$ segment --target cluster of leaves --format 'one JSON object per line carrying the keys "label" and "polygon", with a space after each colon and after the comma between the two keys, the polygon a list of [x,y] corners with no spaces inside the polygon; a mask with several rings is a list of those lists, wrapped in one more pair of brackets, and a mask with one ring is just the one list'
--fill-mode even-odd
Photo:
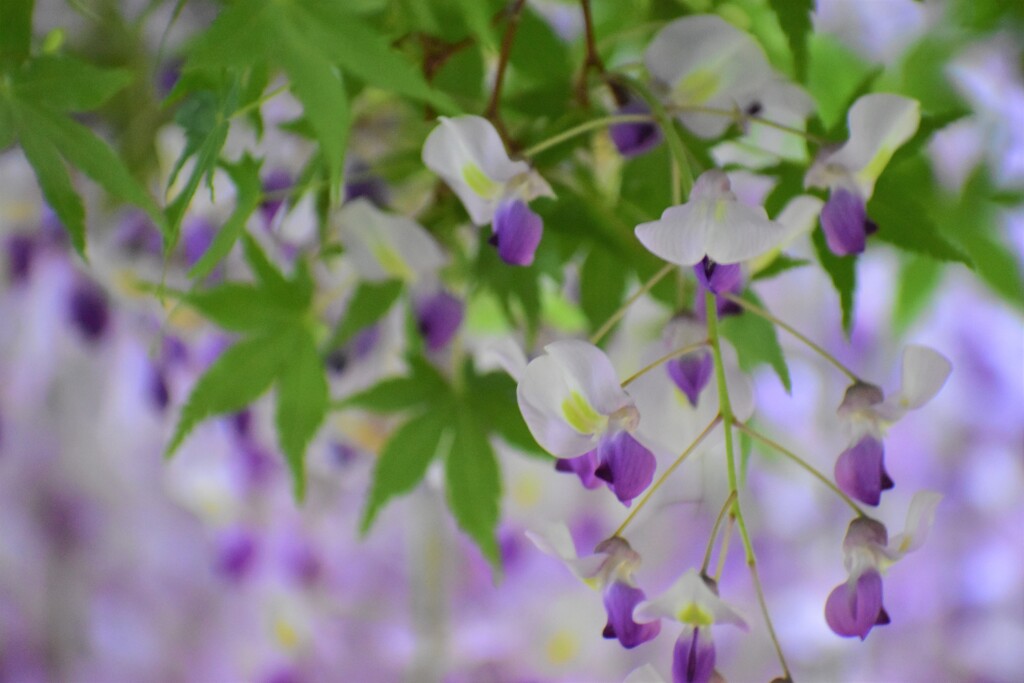
{"label": "cluster of leaves", "polygon": [[[83,256],[86,252],[85,211],[66,165],[77,168],[114,198],[142,207],[162,231],[167,253],[178,243],[181,224],[203,182],[222,169],[235,186],[235,206],[210,247],[188,273],[198,284],[240,243],[255,279],[171,294],[239,338],[195,385],[167,453],[174,451],[198,421],[240,409],[276,385],[278,438],[302,496],[304,451],[329,410],[353,408],[406,416],[381,453],[362,526],[367,530],[386,501],[415,487],[435,459],[444,460],[450,506],[459,523],[495,562],[500,479],[490,438],[496,436],[525,451],[538,451],[516,410],[513,381],[500,374],[480,374],[464,363],[450,380],[434,369],[414,342],[408,350],[409,373],[331,406],[323,360],[362,329],[379,320],[408,293],[402,283],[362,284],[331,333],[317,312],[308,262],[337,252],[325,248],[301,257],[291,278],[278,271],[246,232],[247,221],[263,200],[260,159],[225,160],[223,151],[231,126],[242,120],[262,134],[261,105],[282,77],[302,108],[302,116],[281,126],[287,133],[315,142],[317,151],[297,180],[294,195],[316,193],[322,221],[340,198],[353,126],[383,100],[399,122],[392,149],[371,171],[398,185],[421,178],[420,148],[435,114],[484,113],[493,102],[513,148],[521,149],[599,115],[599,102],[611,103],[613,93],[591,75],[592,98],[578,97],[585,41],[565,41],[530,4],[497,0],[237,0],[223,5],[215,21],[195,35],[185,48],[180,78],[164,104],[186,136],[186,146],[171,175],[173,194],[161,209],[110,146],[79,121],[80,113],[95,110],[144,73],[96,67],[64,53],[57,40],[46,40],[34,51],[31,0],[11,0],[0,5],[0,149],[19,142],[37,175],[41,189]],[[1015,16],[1012,3],[961,1],[949,10],[961,26],[952,36],[926,37],[895,66],[872,66],[830,37],[812,33],[810,0],[643,0],[594,3],[594,31],[604,64],[613,65],[640,53],[658,26],[683,14],[717,11],[751,27],[774,65],[808,90],[817,105],[807,129],[827,141],[844,141],[846,111],[859,94],[877,90],[902,92],[922,101],[923,125],[881,176],[868,211],[880,227],[877,238],[898,249],[905,267],[894,309],[895,322],[904,329],[925,308],[946,267],[971,267],[992,290],[1024,311],[1024,273],[998,235],[996,207],[1003,198],[980,170],[957,196],[939,188],[924,149],[935,131],[968,113],[940,71],[951,50]],[[566,284],[565,263],[578,263],[578,304],[586,327],[593,333],[621,306],[637,282],[645,282],[664,265],[632,236],[635,224],[656,218],[672,201],[669,169],[675,164],[685,190],[697,171],[712,167],[709,144],[670,120],[641,82],[610,66],[618,81],[647,99],[664,122],[668,145],[619,163],[600,136],[549,148],[529,161],[552,183],[558,198],[535,203],[548,229],[532,267],[506,268],[489,249],[466,250],[455,229],[466,221],[460,204],[442,190],[420,219],[455,255],[445,277],[472,300],[493,298],[512,329],[523,329],[531,341],[543,323],[559,317],[544,292]],[[772,324],[744,315],[722,325],[745,370],[768,364],[789,388],[787,364]],[[849,331],[857,286],[855,258],[832,255],[816,230],[816,261],[831,277]],[[771,216],[801,192],[806,164],[785,161],[761,171],[775,182],[765,204]],[[692,281],[669,277],[650,292],[674,312],[692,307]],[[756,275],[758,279],[808,264],[780,255]],[[486,87],[488,65],[504,63],[503,89],[496,95]]]}

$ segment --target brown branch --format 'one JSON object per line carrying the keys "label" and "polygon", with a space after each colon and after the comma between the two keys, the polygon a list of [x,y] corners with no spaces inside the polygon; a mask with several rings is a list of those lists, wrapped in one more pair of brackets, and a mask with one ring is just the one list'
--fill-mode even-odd
{"label": "brown branch", "polygon": [[522,10],[526,0],[516,0],[512,7],[507,12],[507,26],[503,37],[496,74],[495,81],[488,104],[483,115],[491,121],[508,144],[507,132],[500,115],[500,100],[505,74],[508,64],[512,47]]}
{"label": "brown branch", "polygon": [[605,68],[599,54],[595,39],[593,23],[590,4],[590,0],[581,0],[581,6],[584,18],[586,52],[577,83],[577,99],[583,107],[589,106],[589,97],[587,83],[590,70],[594,69],[600,74],[605,74]]}

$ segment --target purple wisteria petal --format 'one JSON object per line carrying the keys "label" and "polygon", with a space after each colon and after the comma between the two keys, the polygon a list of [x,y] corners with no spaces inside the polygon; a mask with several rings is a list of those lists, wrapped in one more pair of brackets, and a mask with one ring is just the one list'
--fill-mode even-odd
{"label": "purple wisteria petal", "polygon": [[830,628],[838,635],[845,637],[859,637],[863,640],[874,626],[889,623],[889,618],[882,605],[883,596],[881,575],[875,569],[869,569],[861,574],[854,582],[848,581],[836,587],[827,598],[825,609],[826,620]]}
{"label": "purple wisteria petal", "polygon": [[679,358],[673,359],[666,363],[666,369],[670,377],[675,384],[686,396],[692,406],[697,407],[699,396],[710,380],[713,370],[713,357],[708,351],[699,351]]}
{"label": "purple wisteria petal", "polygon": [[869,505],[878,505],[882,491],[893,488],[894,483],[884,469],[884,449],[882,443],[870,436],[865,436],[852,447],[843,452],[837,460],[834,473],[836,481],[840,488],[850,496]]}
{"label": "purple wisteria petal", "polygon": [[493,235],[489,242],[496,246],[501,259],[511,265],[527,266],[533,263],[535,252],[541,239],[543,228],[542,220],[523,200],[512,200],[501,203],[496,210],[493,222]]}
{"label": "purple wisteria petal", "polygon": [[83,280],[76,285],[71,294],[70,305],[70,316],[73,324],[87,341],[92,342],[98,341],[103,335],[109,325],[110,315],[108,300],[106,295],[102,289],[90,281]]}
{"label": "purple wisteria petal", "polygon": [[252,533],[243,529],[232,529],[223,533],[217,542],[216,563],[217,570],[220,575],[229,580],[235,582],[242,580],[253,567],[256,556],[256,541]]}
{"label": "purple wisteria petal", "polygon": [[687,626],[680,635],[675,644],[673,654],[672,683],[708,683],[713,677],[716,658],[714,646],[709,628]]}
{"label": "purple wisteria petal", "polygon": [[624,648],[630,649],[656,637],[660,632],[661,625],[659,620],[643,624],[633,622],[632,613],[636,605],[646,598],[644,592],[621,581],[613,581],[604,590],[604,603],[608,619],[602,635],[606,638],[617,638]]}
{"label": "purple wisteria petal", "polygon": [[186,264],[191,267],[197,263],[212,243],[215,235],[215,229],[206,219],[195,218],[186,225],[183,232],[183,245]]}
{"label": "purple wisteria petal", "polygon": [[561,458],[556,460],[555,467],[556,471],[577,474],[584,487],[588,489],[593,489],[598,487],[602,484],[601,480],[596,477],[595,472],[599,465],[599,461],[596,449],[588,452],[580,456],[572,458]]}
{"label": "purple wisteria petal", "polygon": [[739,263],[725,264],[718,264],[706,256],[702,261],[694,265],[694,271],[700,284],[703,288],[716,294],[730,292],[740,292],[742,281],[742,269]]}
{"label": "purple wisteria petal", "polygon": [[821,212],[821,222],[828,246],[833,253],[841,256],[863,252],[865,248],[866,238],[877,230],[877,226],[867,218],[864,200],[848,190],[840,188],[833,191]]}
{"label": "purple wisteria petal", "polygon": [[260,206],[260,212],[267,226],[271,225],[285,201],[285,192],[293,187],[293,180],[291,174],[286,170],[278,168],[270,171],[262,182],[263,193],[265,197],[270,194],[270,198],[264,199]]}
{"label": "purple wisteria petal", "polygon": [[6,241],[8,276],[11,283],[18,284],[27,282],[37,247],[34,239],[29,234],[13,234]]}
{"label": "purple wisteria petal", "polygon": [[[612,126],[609,131],[612,140],[620,154],[625,157],[632,157],[646,153],[662,142],[662,134],[660,128],[654,121],[649,122],[621,123]],[[634,101],[628,103],[619,109],[618,114],[649,114],[649,108],[642,102]]]}
{"label": "purple wisteria petal", "polygon": [[597,451],[600,464],[595,473],[597,477],[607,482],[620,501],[628,506],[632,500],[650,485],[656,468],[656,460],[653,454],[627,432],[621,431],[612,436],[603,438],[599,444]]}
{"label": "purple wisteria petal", "polygon": [[441,349],[447,345],[459,328],[462,322],[464,314],[464,305],[462,301],[445,291],[440,291],[422,299],[417,303],[416,310],[418,328],[424,339],[428,350],[433,352]]}

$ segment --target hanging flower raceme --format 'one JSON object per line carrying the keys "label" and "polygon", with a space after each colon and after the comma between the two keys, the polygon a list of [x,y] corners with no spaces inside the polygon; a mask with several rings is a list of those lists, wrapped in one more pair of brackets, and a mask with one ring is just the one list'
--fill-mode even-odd
{"label": "hanging flower raceme", "polygon": [[684,109],[677,115],[682,124],[700,137],[713,138],[722,134],[734,120],[730,116],[691,110],[695,108],[707,108],[733,112],[744,112],[758,100],[759,92],[776,78],[761,47],[747,34],[715,15],[683,17],[666,25],[654,38],[644,54],[644,61],[651,76],[664,91],[669,106]]}
{"label": "hanging flower raceme", "polygon": [[608,619],[602,633],[605,638],[615,638],[626,648],[632,648],[657,636],[660,631],[660,622],[637,624],[633,619],[634,608],[646,598],[644,591],[636,586],[633,574],[641,559],[624,538],[616,536],[606,539],[595,548],[595,554],[578,558],[569,530],[564,524],[549,524],[540,532],[527,531],[527,535],[539,549],[562,560],[575,576],[589,585],[601,591]]}
{"label": "hanging flower raceme", "polygon": [[860,97],[851,107],[848,114],[849,140],[837,149],[827,150],[820,154],[805,177],[805,187],[829,188],[830,196],[821,213],[821,223],[829,249],[839,256],[864,252],[867,237],[878,228],[867,216],[866,203],[872,196],[875,183],[896,150],[914,135],[920,122],[920,104],[915,100],[894,94],[875,93]]}
{"label": "hanging flower raceme", "polygon": [[490,242],[495,245],[502,260],[513,265],[531,265],[544,228],[541,219],[527,204],[538,196],[554,196],[549,184],[524,161],[514,161],[509,158],[499,134],[492,124],[482,117],[469,115],[452,118],[440,117],[440,125],[431,132],[424,144],[422,156],[425,165],[439,175],[461,200],[474,224],[480,226],[491,224],[493,233]]}
{"label": "hanging flower raceme", "polygon": [[827,598],[825,609],[826,620],[830,628],[839,636],[865,638],[873,627],[890,623],[890,618],[883,606],[882,573],[891,564],[922,545],[932,524],[941,495],[933,492],[918,492],[913,498],[909,508],[905,531],[889,540],[885,526],[873,519],[859,517],[852,521],[843,542],[844,565],[848,572],[848,580],[834,589]]}
{"label": "hanging flower raceme", "polygon": [[632,435],[640,420],[633,398],[622,388],[609,358],[597,347],[579,340],[565,340],[546,345],[545,354],[528,363],[518,384],[517,396],[520,409],[531,432],[539,444],[558,458],[571,460],[559,469],[577,472],[586,486],[597,486],[597,479],[604,480],[622,503],[628,504],[651,484],[656,464],[653,454]]}
{"label": "hanging flower raceme", "polygon": [[746,623],[740,614],[718,596],[711,582],[691,568],[662,595],[657,598],[637,604],[632,617],[639,623],[657,622],[661,618],[673,619],[682,623],[684,627],[675,644],[673,655],[673,683],[708,683],[714,677],[716,656],[710,628],[716,624],[728,622],[746,630]]}
{"label": "hanging flower raceme", "polygon": [[950,362],[942,355],[926,346],[908,345],[903,354],[901,389],[887,399],[878,387],[860,382],[849,387],[837,412],[851,434],[851,444],[838,458],[835,467],[835,479],[840,488],[852,497],[870,505],[878,505],[882,491],[892,488],[894,484],[884,467],[884,448],[882,442],[885,430],[908,411],[921,407],[933,398],[943,386],[952,369]]}
{"label": "hanging flower raceme", "polygon": [[728,176],[720,170],[709,170],[701,175],[694,184],[688,203],[666,209],[659,220],[638,225],[634,231],[641,243],[650,251],[664,260],[683,266],[692,266],[702,287],[717,294],[737,291],[742,285],[742,272],[739,263],[767,253],[781,244],[790,235],[782,225],[769,219],[764,208],[741,203],[732,191]]}

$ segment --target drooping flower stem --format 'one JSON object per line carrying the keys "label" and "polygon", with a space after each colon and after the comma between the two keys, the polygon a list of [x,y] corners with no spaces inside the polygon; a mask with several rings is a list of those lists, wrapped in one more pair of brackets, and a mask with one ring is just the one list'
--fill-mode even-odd
{"label": "drooping flower stem", "polygon": [[670,360],[679,356],[683,356],[700,349],[708,345],[708,340],[704,340],[675,349],[650,363],[627,378],[620,384],[624,388],[637,379],[651,370]]}
{"label": "drooping flower stem", "polygon": [[738,422],[734,422],[737,429],[792,460],[806,471],[810,473],[835,493],[861,517],[867,516],[861,507],[851,498],[834,484],[829,478],[798,455],[748,426]]}
{"label": "drooping flower stem", "polygon": [[820,146],[826,143],[823,138],[798,128],[789,126],[752,114],[748,114],[741,111],[700,106],[689,106],[670,106],[669,111],[673,113],[695,113],[716,115],[732,119],[738,123],[745,121],[755,122],[785,132],[804,138],[809,141]]}
{"label": "drooping flower stem", "polygon": [[625,314],[631,305],[650,290],[676,267],[674,264],[669,263],[664,266],[647,281],[614,312],[590,338],[590,343],[597,345],[604,337]]}
{"label": "drooping flower stem", "polygon": [[620,536],[629,524],[666,480],[686,459],[713,430],[722,420],[721,415],[717,415],[708,425],[651,486],[643,497],[612,535],[612,537]]}
{"label": "drooping flower stem", "polygon": [[654,117],[648,114],[618,114],[601,117],[587,121],[541,141],[521,152],[523,157],[531,157],[572,138],[593,130],[623,123],[644,123],[653,121]]}
{"label": "drooping flower stem", "polygon": [[[710,534],[704,558],[701,569],[701,575],[706,576],[709,565],[714,544],[717,537],[720,526],[728,511],[736,497],[736,492],[730,492],[717,516]],[[724,536],[722,545],[719,555],[721,558],[726,550],[727,536]]]}
{"label": "drooping flower stem", "polygon": [[714,292],[706,291],[705,296],[705,309],[707,313],[707,330],[713,353],[715,375],[719,393],[719,411],[724,421],[726,456],[730,494],[733,498],[730,515],[735,519],[744,548],[746,561],[751,573],[767,628],[774,646],[785,677],[788,681],[791,676],[764,599],[756,564],[756,558],[743,515],[738,494],[738,479],[736,470],[732,428],[735,421],[729,398],[718,328],[718,316]]}
{"label": "drooping flower stem", "polygon": [[788,324],[776,317],[766,310],[736,295],[724,291],[720,296],[738,305],[753,314],[765,319],[788,332],[828,361],[855,383],[861,382],[860,378],[830,353]]}
{"label": "drooping flower stem", "polygon": [[735,519],[730,515],[727,519],[726,527],[722,537],[714,577],[716,583],[720,580],[728,554],[733,531],[735,524]]}

